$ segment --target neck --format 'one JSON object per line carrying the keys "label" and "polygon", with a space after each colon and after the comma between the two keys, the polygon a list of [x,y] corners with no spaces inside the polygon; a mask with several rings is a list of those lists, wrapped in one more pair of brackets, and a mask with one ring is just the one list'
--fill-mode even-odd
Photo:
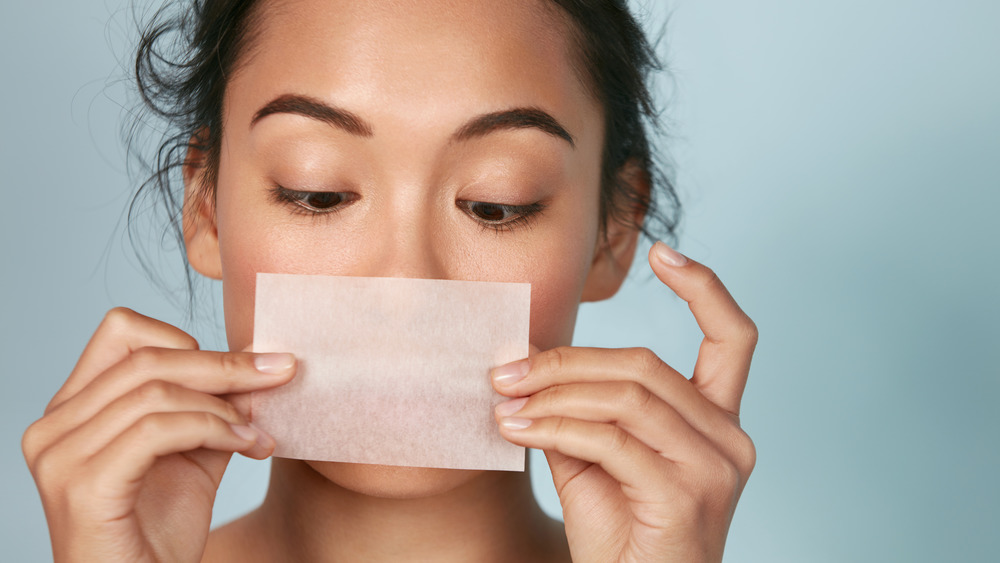
{"label": "neck", "polygon": [[[274,535],[268,543],[290,560],[330,561],[343,560],[387,561],[412,560],[459,561],[510,561],[553,560],[566,550],[561,524],[550,519],[539,509],[532,494],[528,473],[487,471],[468,474],[455,486],[443,491],[414,498],[388,498],[359,493],[334,483],[303,461],[275,459],[272,465],[271,482],[267,497],[255,516],[265,534]],[[373,471],[385,470],[392,474],[394,468],[373,468]]]}

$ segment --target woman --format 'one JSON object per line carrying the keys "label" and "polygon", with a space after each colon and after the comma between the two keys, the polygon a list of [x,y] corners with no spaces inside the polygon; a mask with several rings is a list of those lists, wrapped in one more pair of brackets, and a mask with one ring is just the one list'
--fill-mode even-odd
{"label": "woman", "polygon": [[[181,64],[172,67],[157,49],[173,24],[148,27],[136,61],[141,90],[151,108],[171,120],[180,135],[161,149],[161,167],[153,179],[168,201],[172,154],[183,159],[183,237],[189,264],[199,274],[222,281],[229,352],[202,352],[189,334],[125,309],[112,310],[101,323],[64,386],[22,440],[25,456],[41,492],[56,560],[179,560],[689,561],[720,560],[735,505],[754,465],[754,446],[739,426],[739,405],[756,339],[756,329],[711,271],[658,242],[649,253],[650,268],[663,283],[687,301],[706,337],[691,381],[648,351],[570,348],[578,304],[614,295],[629,269],[643,223],[651,220],[655,175],[643,120],[653,113],[643,81],[652,56],[636,24],[619,2],[527,0],[504,2],[271,0],[252,2],[194,2],[180,18]],[[295,375],[295,359],[287,354],[252,354],[254,282],[258,272],[530,282],[532,356],[493,370],[495,391],[509,398],[495,410],[499,432],[513,444],[545,450],[566,523],[551,521],[536,507],[526,473],[432,469],[274,459],[267,499],[257,510],[210,533],[209,524],[214,494],[233,451],[259,460],[271,455],[275,441],[250,422],[239,395],[288,383]]]}

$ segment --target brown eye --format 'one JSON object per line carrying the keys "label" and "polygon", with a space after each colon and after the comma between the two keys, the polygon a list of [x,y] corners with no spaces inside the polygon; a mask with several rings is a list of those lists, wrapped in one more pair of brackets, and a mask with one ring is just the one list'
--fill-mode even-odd
{"label": "brown eye", "polygon": [[455,204],[479,223],[482,227],[500,232],[509,231],[521,226],[525,226],[537,216],[546,206],[541,202],[536,202],[524,205],[517,205],[463,200],[459,200]]}
{"label": "brown eye", "polygon": [[483,202],[470,202],[468,206],[469,211],[477,217],[485,221],[492,222],[501,222],[508,218],[508,212],[505,206]]}
{"label": "brown eye", "polygon": [[345,194],[341,192],[309,192],[300,201],[308,207],[320,210],[326,210],[337,206],[345,201]]}
{"label": "brown eye", "polygon": [[273,200],[278,203],[293,205],[293,211],[315,214],[322,214],[336,212],[359,199],[359,195],[352,192],[314,191],[301,191],[288,189],[280,186],[275,186],[271,191]]}

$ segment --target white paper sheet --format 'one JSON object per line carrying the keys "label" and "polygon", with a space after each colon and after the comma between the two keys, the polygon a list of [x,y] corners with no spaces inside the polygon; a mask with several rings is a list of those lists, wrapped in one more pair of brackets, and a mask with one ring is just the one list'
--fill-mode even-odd
{"label": "white paper sheet", "polygon": [[258,352],[291,352],[298,358],[297,376],[285,386],[251,394],[251,419],[278,441],[274,456],[313,460],[463,469],[524,470],[524,449],[501,438],[493,416],[493,406],[506,399],[491,389],[489,369],[527,356],[530,309],[530,284],[417,279],[316,276],[261,273],[257,275],[253,351]]}

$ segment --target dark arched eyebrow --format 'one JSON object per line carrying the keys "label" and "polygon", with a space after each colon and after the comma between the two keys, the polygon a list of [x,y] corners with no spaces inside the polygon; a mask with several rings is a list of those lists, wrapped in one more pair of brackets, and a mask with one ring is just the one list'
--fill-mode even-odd
{"label": "dark arched eyebrow", "polygon": [[346,110],[334,107],[314,98],[292,94],[285,94],[271,101],[257,111],[250,123],[251,128],[261,119],[269,115],[280,113],[297,114],[324,122],[341,129],[353,135],[364,137],[373,137],[372,127],[360,117]]}
{"label": "dark arched eyebrow", "polygon": [[[456,131],[452,136],[452,141],[465,141],[485,136],[491,133],[503,130],[533,128],[566,141],[575,148],[574,138],[554,117],[539,108],[523,107],[483,114],[470,120]],[[320,100],[306,96],[294,94],[285,94],[269,102],[256,112],[250,123],[251,129],[261,118],[278,113],[287,113],[300,115],[321,121],[357,136],[366,137],[373,136],[373,127],[363,119],[350,111],[332,106]]]}
{"label": "dark arched eyebrow", "polygon": [[452,139],[456,141],[462,141],[484,136],[495,131],[513,129],[534,128],[556,137],[564,139],[575,148],[575,143],[573,138],[567,130],[553,117],[549,113],[537,108],[515,108],[508,110],[495,112],[482,115],[472,119],[455,132]]}

